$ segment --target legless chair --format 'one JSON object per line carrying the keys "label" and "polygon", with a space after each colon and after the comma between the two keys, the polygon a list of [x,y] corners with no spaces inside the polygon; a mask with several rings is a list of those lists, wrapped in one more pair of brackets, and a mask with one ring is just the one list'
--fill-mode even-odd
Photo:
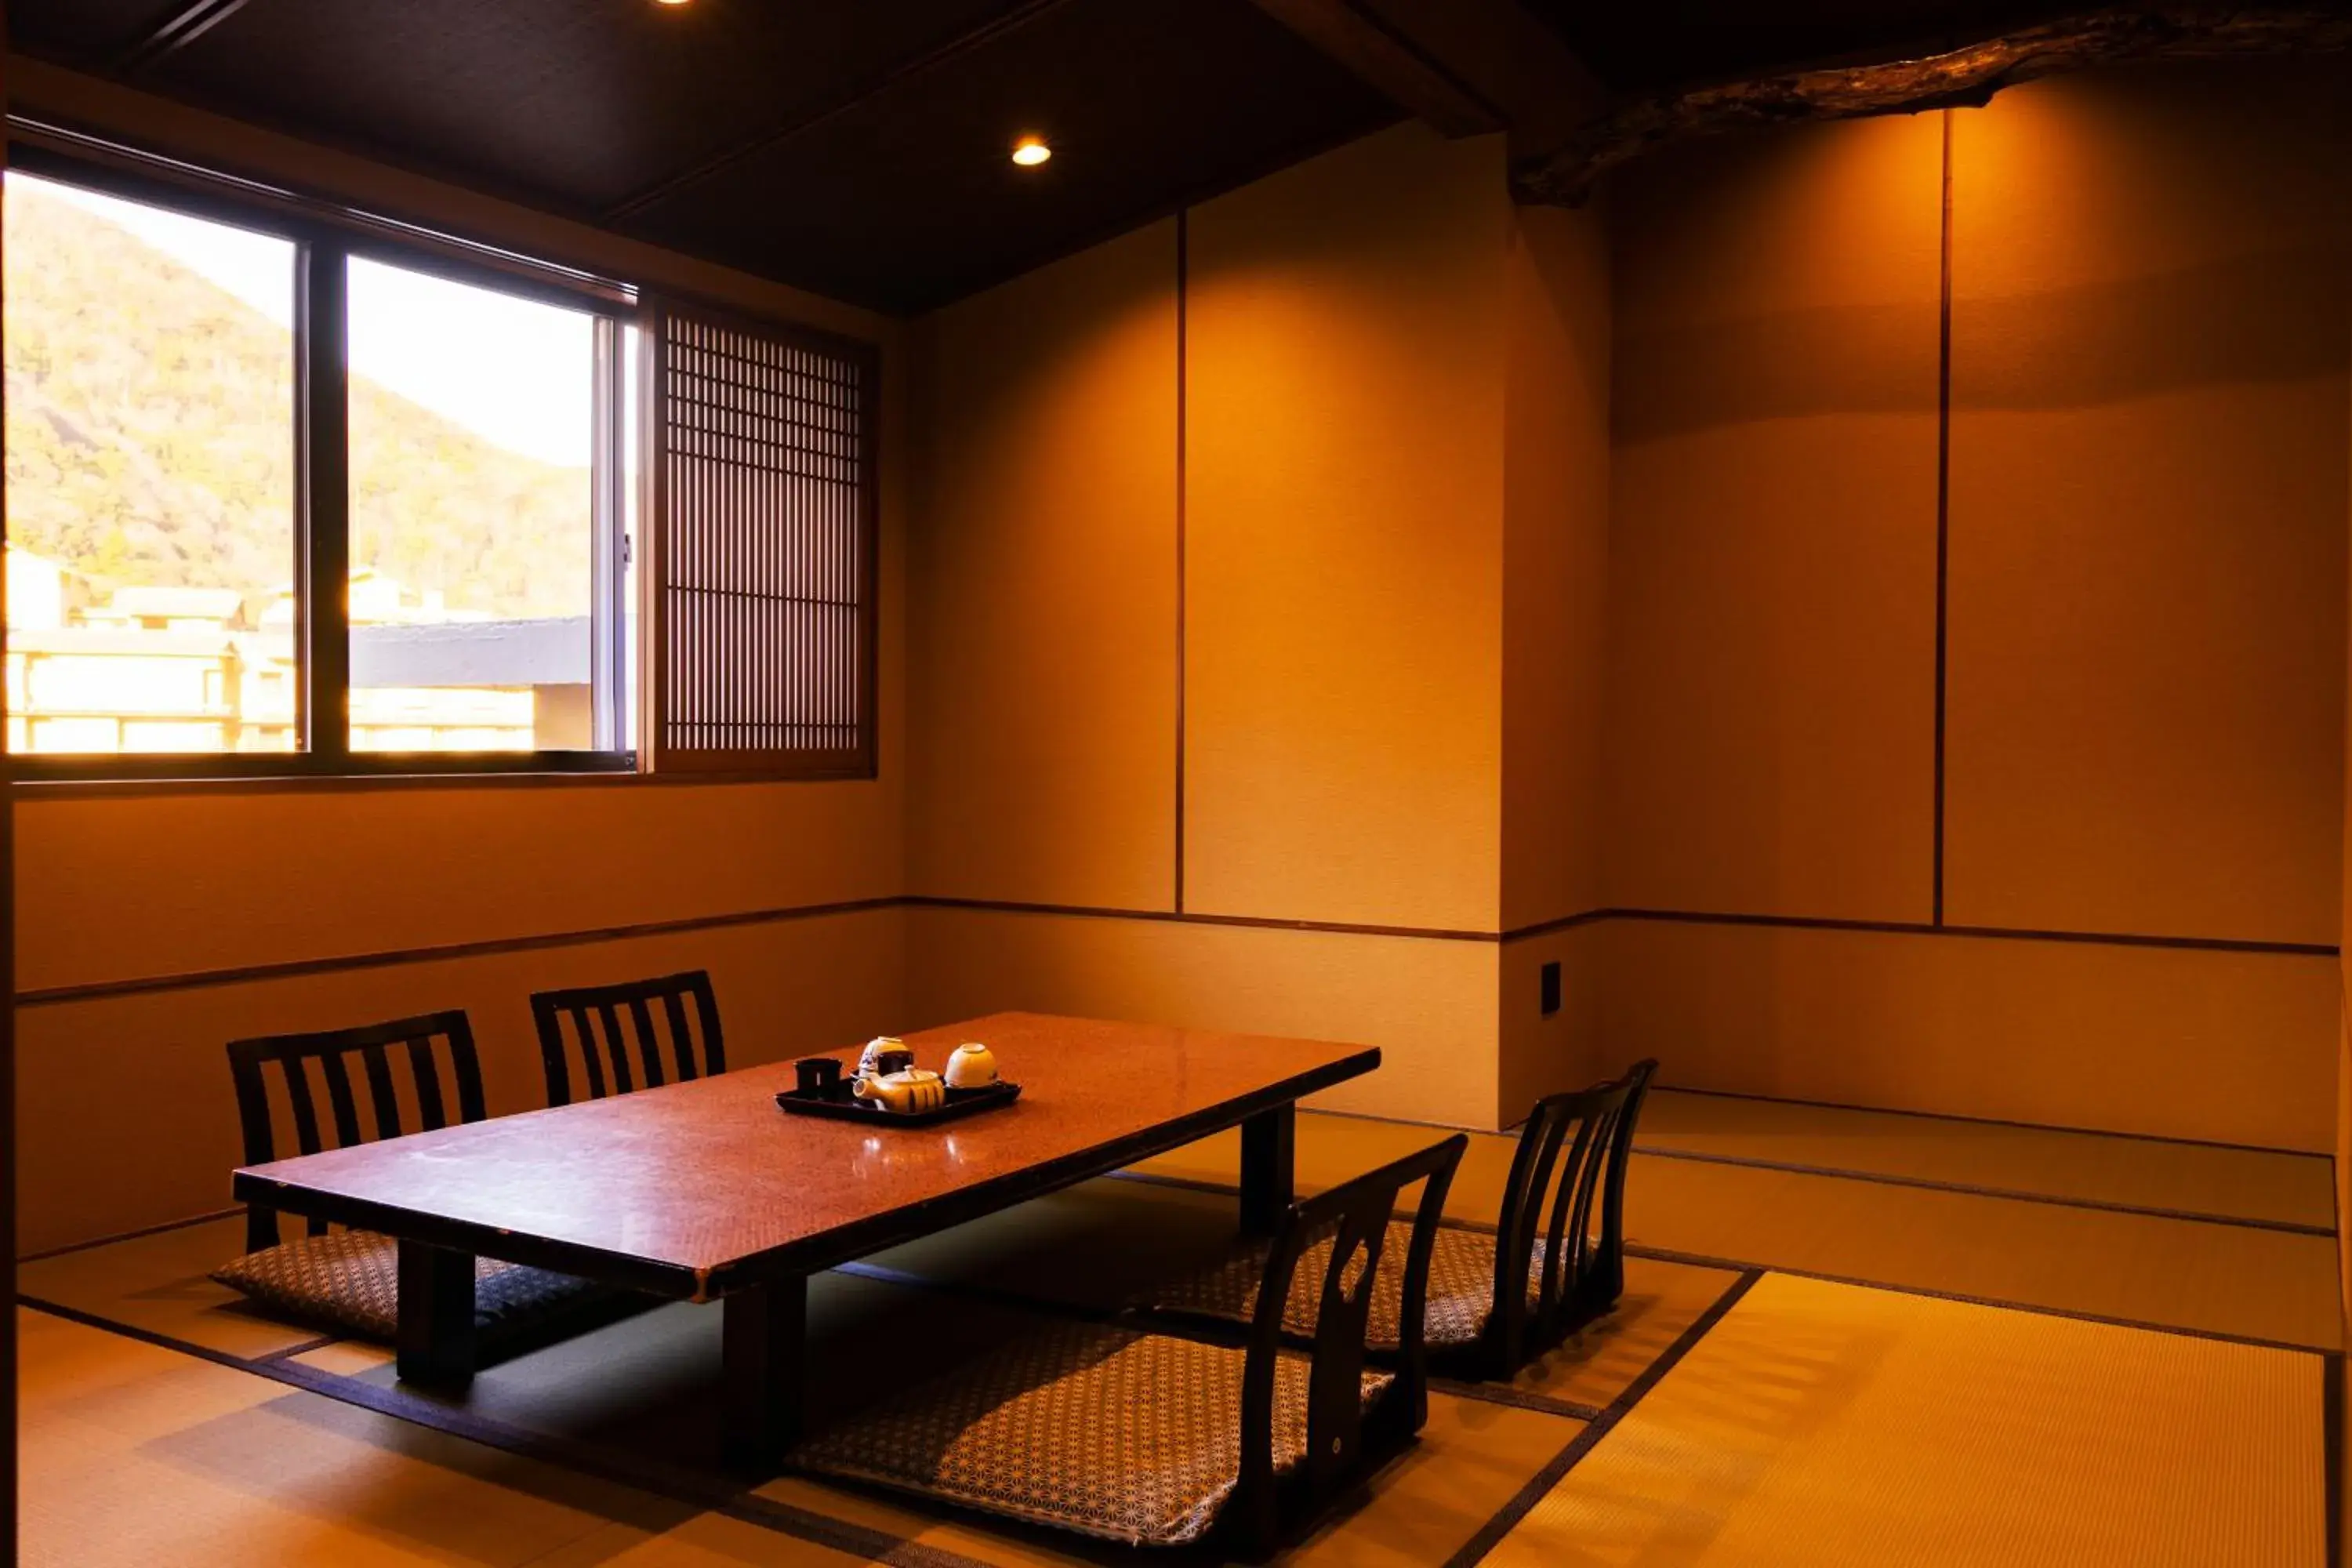
{"label": "legless chair", "polygon": [[[1626,1168],[1639,1110],[1656,1063],[1643,1060],[1618,1080],[1538,1100],[1521,1131],[1494,1234],[1451,1226],[1440,1229],[1433,1248],[1423,1333],[1433,1364],[1464,1376],[1503,1378],[1612,1308],[1622,1290],[1622,1205]],[[1255,1314],[1262,1244],[1255,1244],[1150,1299],[1154,1310],[1240,1321]],[[1408,1314],[1400,1279],[1383,1275],[1372,1303],[1370,1334],[1376,1352],[1400,1345]],[[1285,1331],[1300,1339],[1315,1333],[1317,1302],[1295,1288],[1283,1318]]]}
{"label": "legless chair", "polygon": [[571,1058],[579,1059],[587,1099],[618,1093],[721,1073],[727,1069],[718,1005],[707,971],[694,971],[649,980],[541,993],[531,998],[551,1107],[572,1101]]}
{"label": "legless chair", "polygon": [[[1368,1370],[1366,1331],[1378,1279],[1397,1278],[1408,1324],[1417,1324],[1445,1194],[1468,1140],[1461,1135],[1291,1206],[1265,1251],[1255,1297],[1278,1304],[1303,1291],[1317,1308],[1307,1354],[1286,1351],[1280,1307],[1259,1309],[1241,1347],[1109,1324],[1071,1322],[1052,1327],[893,1397],[803,1445],[791,1458],[795,1468],[896,1489],[943,1502],[1137,1546],[1181,1546],[1211,1538],[1255,1560],[1268,1556],[1413,1438],[1427,1416],[1426,1378],[1419,1333],[1408,1330],[1394,1349],[1392,1371]],[[1414,1221],[1391,1223],[1402,1193],[1425,1183]]]}
{"label": "legless chair", "polygon": [[[350,1029],[243,1039],[226,1047],[242,1123],[246,1164],[257,1164],[326,1149],[314,1078],[323,1084],[335,1148],[449,1126],[453,1099],[458,1123],[480,1121],[486,1115],[478,1055],[466,1013],[455,1011]],[[388,1342],[397,1339],[398,1247],[393,1238],[367,1231],[332,1229],[314,1217],[298,1239],[281,1243],[278,1211],[256,1202],[247,1207],[247,1254],[215,1271],[211,1278],[286,1314]],[[477,1264],[477,1328],[506,1334],[542,1323],[559,1312],[605,1294],[587,1280],[484,1258]],[[290,1118],[295,1147],[282,1151],[274,1133],[269,1072],[274,1066]],[[355,1058],[368,1093],[373,1131],[362,1128],[352,1068]],[[417,1124],[412,1129],[404,1118],[395,1068],[404,1068]]]}

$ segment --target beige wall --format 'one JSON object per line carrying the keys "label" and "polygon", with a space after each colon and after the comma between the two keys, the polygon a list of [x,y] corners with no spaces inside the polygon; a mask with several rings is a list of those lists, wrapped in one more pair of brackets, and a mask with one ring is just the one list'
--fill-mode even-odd
{"label": "beige wall", "polygon": [[1934,910],[1937,453],[1946,124],[1950,125],[1951,321],[1943,921],[1953,925],[2307,946],[2319,955],[1743,925],[1609,921],[1601,1033],[1610,1057],[1657,1052],[1673,1083],[2325,1150],[2337,1023],[2326,948],[2338,940],[2342,818],[2351,100],[2342,62],[2126,69],[2012,89],[1988,108],[1727,141],[1639,166],[1612,191],[1618,275],[1609,902],[1625,908],[1929,927]]}
{"label": "beige wall", "polygon": [[[870,782],[730,787],[604,782],[310,790],[236,786],[112,791],[19,787],[16,797],[17,984],[36,1003],[22,1014],[18,1073],[22,1246],[35,1250],[221,1206],[237,1136],[222,1044],[235,1036],[348,1024],[458,1005],[473,1011],[494,1110],[534,1104],[541,1091],[525,1004],[530,990],[708,963],[716,976],[734,1060],[761,1060],[891,1027],[899,1016],[900,911],[718,927],[688,934],[567,942],[581,933],[895,896],[904,890],[903,448],[905,381],[896,323],[760,280],[13,58],[12,105],[517,248],[881,342],[885,352],[881,777]],[[42,1001],[42,992],[474,943],[561,942],[527,951],[89,1000]]]}

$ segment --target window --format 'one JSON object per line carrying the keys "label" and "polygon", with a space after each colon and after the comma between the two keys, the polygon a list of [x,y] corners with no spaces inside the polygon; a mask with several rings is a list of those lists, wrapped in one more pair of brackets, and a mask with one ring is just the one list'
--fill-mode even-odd
{"label": "window", "polygon": [[875,355],[864,347],[676,305],[642,305],[625,287],[41,127],[22,126],[5,186],[8,748],[25,778],[625,768],[801,777],[869,776],[875,768]]}
{"label": "window", "polygon": [[831,343],[673,309],[658,311],[658,431],[652,496],[657,508],[653,682],[656,767],[677,771],[756,771],[813,776],[866,775],[874,771],[874,493],[870,437],[877,372],[871,356]]}
{"label": "window", "polygon": [[241,700],[294,659],[291,628],[268,614],[292,579],[297,561],[293,366],[297,247],[289,241],[11,172],[5,180],[5,260],[8,750],[13,752],[284,753],[299,744],[289,706]]}

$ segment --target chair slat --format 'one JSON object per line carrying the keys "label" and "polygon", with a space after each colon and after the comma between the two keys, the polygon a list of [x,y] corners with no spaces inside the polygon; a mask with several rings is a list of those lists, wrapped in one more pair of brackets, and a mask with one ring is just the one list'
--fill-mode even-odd
{"label": "chair slat", "polygon": [[281,1069],[287,1080],[289,1103],[296,1129],[298,1151],[303,1154],[318,1153],[323,1148],[314,1099],[310,1084],[305,1058],[293,1056],[281,1061]]}
{"label": "chair slat", "polygon": [[[672,991],[661,996],[669,1026],[677,1079],[682,1082],[693,1079],[698,1076],[695,1058],[694,1042],[688,1024],[682,993]],[[723,1070],[723,1063],[714,1063],[713,1072]]]}
{"label": "chair slat", "polygon": [[717,1000],[707,972],[696,971],[655,979],[541,993],[531,998],[550,1104],[569,1104],[574,1093],[569,1058],[576,1034],[585,1096],[593,1099],[710,1076],[727,1069]]}
{"label": "chair slat", "polygon": [[417,1037],[405,1042],[412,1079],[416,1091],[420,1121],[424,1130],[438,1130],[447,1125],[447,1111],[441,1087],[439,1072],[432,1051],[430,1037]]}
{"label": "chair slat", "polygon": [[659,1039],[646,999],[641,996],[632,998],[628,1004],[632,1021],[635,1026],[646,1087],[661,1087],[665,1082]]}
{"label": "chair slat", "polygon": [[597,1016],[603,1026],[603,1038],[606,1058],[617,1092],[631,1092],[635,1087],[631,1070],[626,1042],[623,1037],[615,1005],[608,1002],[597,1007]]}
{"label": "chair slat", "polygon": [[362,1047],[361,1053],[375,1116],[376,1135],[379,1139],[401,1136],[403,1131],[397,1098],[385,1048],[382,1044],[373,1043]]}

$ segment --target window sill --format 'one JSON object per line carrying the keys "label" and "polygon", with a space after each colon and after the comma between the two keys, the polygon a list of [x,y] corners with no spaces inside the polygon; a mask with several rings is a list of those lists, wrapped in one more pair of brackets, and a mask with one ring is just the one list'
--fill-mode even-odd
{"label": "window sill", "polygon": [[16,798],[26,804],[57,800],[232,795],[252,794],[604,787],[721,787],[782,784],[872,783],[878,775],[874,772],[812,775],[770,772],[648,773],[638,771],[634,755],[609,758],[499,759],[500,766],[469,760],[457,765],[423,765],[414,757],[386,759],[386,766],[333,771],[272,770],[207,773],[194,766],[176,773],[101,773],[87,770],[70,772],[36,763],[28,777],[23,759],[16,759],[12,782]]}

